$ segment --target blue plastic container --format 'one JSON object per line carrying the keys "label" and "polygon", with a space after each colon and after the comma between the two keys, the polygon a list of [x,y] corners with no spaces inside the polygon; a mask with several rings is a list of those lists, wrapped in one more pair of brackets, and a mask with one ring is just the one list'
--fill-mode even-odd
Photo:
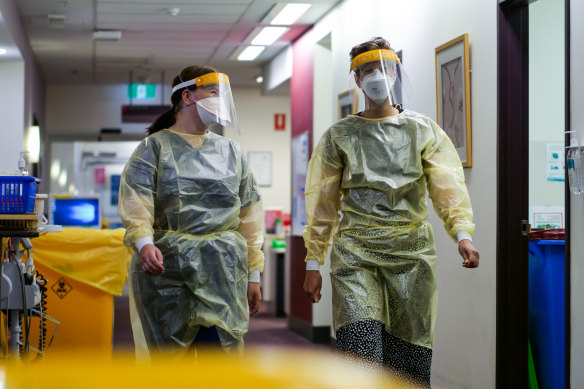
{"label": "blue plastic container", "polygon": [[16,214],[33,213],[34,211],[37,188],[38,183],[40,183],[40,179],[29,176],[0,176],[0,214]]}
{"label": "blue plastic container", "polygon": [[529,334],[539,389],[556,389],[565,387],[565,240],[531,240],[529,244]]}

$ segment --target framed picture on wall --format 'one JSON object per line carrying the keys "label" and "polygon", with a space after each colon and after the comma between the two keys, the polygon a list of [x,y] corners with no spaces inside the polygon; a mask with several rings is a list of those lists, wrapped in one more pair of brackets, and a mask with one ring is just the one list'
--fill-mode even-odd
{"label": "framed picture on wall", "polygon": [[450,138],[459,154],[463,167],[472,167],[471,113],[470,92],[469,38],[466,33],[449,41],[435,49],[436,67],[436,86],[437,122]]}
{"label": "framed picture on wall", "polygon": [[338,119],[341,119],[351,114],[357,114],[357,89],[352,89],[342,93],[338,95]]}

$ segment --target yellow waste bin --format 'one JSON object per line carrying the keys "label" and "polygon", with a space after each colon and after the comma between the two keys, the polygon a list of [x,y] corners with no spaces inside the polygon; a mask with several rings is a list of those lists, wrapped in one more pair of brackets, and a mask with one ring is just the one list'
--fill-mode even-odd
{"label": "yellow waste bin", "polygon": [[[60,323],[51,344],[47,351],[47,356],[53,353],[84,351],[110,356],[112,352],[113,318],[113,295],[121,295],[127,276],[127,272],[131,258],[132,249],[123,246],[124,229],[110,230],[95,230],[76,228],[65,228],[62,232],[46,234],[32,240],[32,255],[36,269],[46,280],[45,286],[46,302],[44,312]],[[31,326],[30,345],[38,349],[40,333],[39,326],[41,318],[35,318]],[[56,328],[56,324],[45,320],[46,333],[44,347],[46,349]]]}
{"label": "yellow waste bin", "polygon": [[153,359],[151,363],[137,364],[133,355],[116,355],[108,360],[97,359],[91,354],[56,356],[32,365],[12,363],[0,366],[0,382],[4,387],[14,389],[48,389],[79,388],[88,389],[127,388],[153,389],[183,387],[195,387],[219,389],[364,389],[399,389],[414,388],[374,367],[343,359],[339,354],[322,352],[311,349],[262,348],[248,351],[241,357],[221,352],[197,352],[197,356],[178,359],[163,357]]}

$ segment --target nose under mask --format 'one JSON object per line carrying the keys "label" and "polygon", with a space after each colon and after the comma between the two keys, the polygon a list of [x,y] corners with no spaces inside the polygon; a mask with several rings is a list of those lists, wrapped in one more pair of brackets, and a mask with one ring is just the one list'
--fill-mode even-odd
{"label": "nose under mask", "polygon": [[211,97],[197,101],[197,110],[202,122],[206,125],[216,125],[218,124],[224,126],[230,121],[230,115],[226,105],[220,97]]}
{"label": "nose under mask", "polygon": [[367,96],[377,104],[381,104],[387,99],[389,95],[389,91],[393,88],[394,82],[395,82],[392,77],[386,77],[380,70],[375,70],[373,73],[366,76],[362,79],[361,83],[361,87]]}

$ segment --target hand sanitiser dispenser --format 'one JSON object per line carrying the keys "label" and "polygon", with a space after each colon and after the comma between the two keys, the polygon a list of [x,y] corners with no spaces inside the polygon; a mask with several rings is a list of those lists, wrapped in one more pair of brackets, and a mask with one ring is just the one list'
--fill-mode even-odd
{"label": "hand sanitiser dispenser", "polygon": [[584,193],[584,181],[583,177],[584,163],[584,157],[582,154],[583,150],[579,147],[575,138],[572,138],[569,146],[567,152],[567,162],[568,176],[570,192],[574,194],[580,194]]}
{"label": "hand sanitiser dispenser", "polygon": [[26,161],[24,157],[25,154],[29,153],[29,151],[22,151],[21,150],[20,155],[18,162],[18,170],[16,171],[16,175],[24,176],[28,176],[28,172],[26,169]]}

